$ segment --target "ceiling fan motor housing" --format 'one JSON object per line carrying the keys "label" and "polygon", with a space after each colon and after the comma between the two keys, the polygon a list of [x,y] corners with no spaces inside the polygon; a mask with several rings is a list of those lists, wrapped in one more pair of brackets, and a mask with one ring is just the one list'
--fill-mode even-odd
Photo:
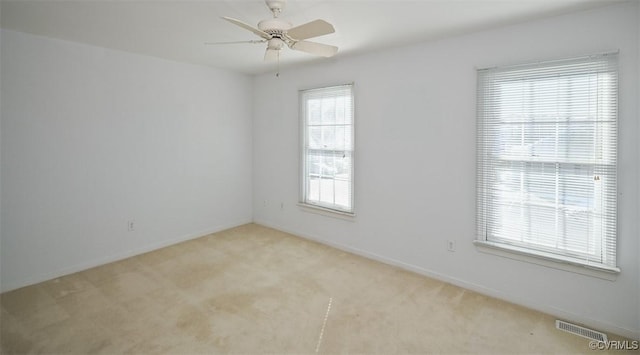
{"label": "ceiling fan motor housing", "polygon": [[276,18],[268,19],[263,20],[258,23],[258,27],[259,29],[268,33],[269,30],[278,31],[285,31],[289,30],[292,26],[292,24],[284,20]]}
{"label": "ceiling fan motor housing", "polygon": [[258,28],[263,31],[271,35],[276,39],[284,39],[284,36],[288,30],[292,27],[292,24],[286,21],[276,18],[268,19],[258,22]]}

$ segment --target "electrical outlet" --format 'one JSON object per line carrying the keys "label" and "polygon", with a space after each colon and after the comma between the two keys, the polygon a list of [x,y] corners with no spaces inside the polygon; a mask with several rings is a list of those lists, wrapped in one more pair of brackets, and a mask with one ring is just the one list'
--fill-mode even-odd
{"label": "electrical outlet", "polygon": [[267,201],[268,200],[263,200],[263,207],[267,207],[267,203],[268,205]]}
{"label": "electrical outlet", "polygon": [[284,210],[284,202],[281,202],[280,205],[281,210]]}
{"label": "electrical outlet", "polygon": [[134,231],[135,229],[135,222],[133,220],[129,220],[127,223],[127,228],[129,232]]}
{"label": "electrical outlet", "polygon": [[451,240],[448,240],[447,249],[451,252],[455,252],[456,250],[456,248],[455,241]]}

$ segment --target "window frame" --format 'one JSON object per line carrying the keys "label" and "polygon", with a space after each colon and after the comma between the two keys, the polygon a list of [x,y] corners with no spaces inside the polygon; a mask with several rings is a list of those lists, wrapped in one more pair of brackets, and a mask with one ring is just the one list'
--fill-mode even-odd
{"label": "window frame", "polygon": [[[335,217],[350,220],[355,216],[355,118],[354,83],[341,84],[318,87],[299,90],[299,121],[300,127],[299,132],[300,136],[299,189],[299,200],[298,205],[303,211],[315,213],[331,217]],[[306,103],[305,94],[310,93],[335,90],[342,88],[348,88],[351,96],[351,133],[350,137],[351,143],[350,149],[326,149],[308,148],[308,119],[306,109]],[[327,152],[327,154],[350,153],[351,164],[350,165],[350,178],[349,183],[350,195],[349,208],[342,208],[340,205],[327,203],[310,201],[307,194],[309,181],[309,176],[307,173],[307,158],[309,150],[320,152]]]}
{"label": "window frame", "polygon": [[[611,280],[621,271],[616,264],[612,265],[605,264],[606,257],[603,257],[603,262],[599,263],[571,255],[570,251],[559,253],[560,248],[548,253],[543,247],[528,247],[524,245],[511,244],[500,240],[489,240],[487,225],[488,214],[498,215],[490,211],[486,212],[493,203],[488,202],[489,179],[492,173],[483,165],[492,164],[501,161],[500,157],[489,157],[489,147],[491,143],[486,142],[491,134],[485,134],[485,105],[492,107],[497,103],[486,97],[485,89],[494,92],[498,91],[498,87],[492,83],[487,86],[481,79],[481,72],[486,71],[499,70],[505,72],[516,71],[524,67],[535,67],[546,68],[557,66],[559,62],[581,61],[596,61],[603,57],[612,56],[617,64],[617,52],[612,52],[582,57],[524,64],[496,68],[478,69],[477,102],[477,156],[476,161],[477,167],[476,236],[474,243],[480,251],[510,258]],[[613,188],[609,187],[609,196],[613,190],[613,195],[617,195],[617,163],[616,158],[619,144],[618,123],[619,112],[617,104],[619,100],[619,68],[616,63],[615,70],[615,89],[611,92],[615,97],[616,104],[615,108],[614,143],[609,142],[605,147],[614,149],[613,176]],[[617,263],[617,233],[615,231],[613,249],[614,259]],[[617,225],[617,197],[614,197],[613,204],[615,210],[613,219]],[[600,243],[609,243],[605,232],[600,235]],[[556,167],[573,164],[570,160],[565,162],[556,162]],[[504,139],[505,133],[496,134],[495,139]],[[598,163],[591,162],[592,169],[597,169]],[[491,113],[495,115],[500,111],[489,109]],[[520,160],[521,163],[527,164],[527,160]],[[528,78],[533,82],[542,78],[534,79]],[[556,176],[564,176],[556,171]],[[497,182],[490,186],[498,186]],[[559,234],[554,237],[559,239]]]}

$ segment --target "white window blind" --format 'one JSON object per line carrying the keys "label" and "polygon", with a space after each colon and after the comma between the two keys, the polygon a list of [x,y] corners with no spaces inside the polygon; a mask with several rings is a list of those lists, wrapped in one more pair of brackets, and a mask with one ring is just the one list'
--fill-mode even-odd
{"label": "white window blind", "polygon": [[618,53],[609,54],[507,67],[478,70],[477,124],[477,237],[480,242],[534,255],[617,272],[616,264],[617,191],[617,173]]}
{"label": "white window blind", "polygon": [[302,148],[302,195],[301,199],[303,204],[349,213],[353,213],[353,182],[354,120],[353,85],[343,85],[339,86],[300,91],[301,106]]}

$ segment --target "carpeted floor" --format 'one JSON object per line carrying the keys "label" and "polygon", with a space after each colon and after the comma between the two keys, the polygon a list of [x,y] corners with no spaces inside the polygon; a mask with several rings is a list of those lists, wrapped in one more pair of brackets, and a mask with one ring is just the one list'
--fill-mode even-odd
{"label": "carpeted floor", "polygon": [[591,353],[588,346],[589,340],[556,330],[553,317],[338,250],[255,224],[249,224],[149,253],[2,294],[1,299],[1,353],[307,353],[505,353]]}

